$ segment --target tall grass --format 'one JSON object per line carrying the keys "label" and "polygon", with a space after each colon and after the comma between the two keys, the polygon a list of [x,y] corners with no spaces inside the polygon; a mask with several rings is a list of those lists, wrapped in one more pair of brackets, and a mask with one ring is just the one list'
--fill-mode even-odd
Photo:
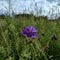
{"label": "tall grass", "polygon": [[[60,58],[59,59],[60,53],[59,54],[60,49],[60,36],[59,38],[60,34],[60,30],[59,32],[60,27],[60,23],[57,23],[57,21],[52,21],[44,20],[46,19],[42,17],[41,19],[41,16],[39,20],[37,17],[35,21],[34,19],[31,15],[29,18],[25,16],[23,17],[24,16],[19,16],[17,19],[17,17],[12,20],[10,17],[5,17],[4,19],[0,19],[0,24],[1,22],[0,27],[0,59],[2,60],[6,59],[4,60],[48,60],[51,58],[49,58],[52,54],[53,56],[53,58],[50,59],[56,59],[59,60]],[[21,32],[23,27],[26,26],[30,26],[30,25],[34,26],[38,29],[37,38],[36,39],[32,39],[32,43],[27,43],[31,40],[25,38],[25,37],[20,34],[20,32]],[[57,40],[51,40],[51,35],[55,35],[54,34],[57,36]],[[44,37],[42,34],[44,31]],[[48,47],[49,45],[49,49]]]}

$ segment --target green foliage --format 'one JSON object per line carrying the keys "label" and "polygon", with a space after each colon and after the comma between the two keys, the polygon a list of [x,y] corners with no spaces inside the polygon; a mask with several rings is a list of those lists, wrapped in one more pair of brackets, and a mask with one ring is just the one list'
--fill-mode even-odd
{"label": "green foliage", "polygon": [[[60,30],[59,32],[60,28],[60,22],[59,24],[60,21],[48,21],[50,20],[43,18],[45,17],[37,17],[37,18],[31,15],[32,16],[27,17],[27,16],[22,17],[24,16],[20,16],[17,18],[18,17],[12,18],[8,17],[8,16],[3,19],[0,19],[0,60],[50,60],[48,59],[53,60],[60,60]],[[29,25],[35,26],[38,30],[37,34],[37,38],[36,39],[29,39],[21,35],[20,33],[22,30],[24,26],[31,26]],[[57,37],[57,40],[51,40],[51,35],[53,35],[54,33]],[[31,40],[32,40],[32,43],[27,43]],[[54,56],[52,58],[48,58],[52,55]],[[44,32],[44,36],[43,37],[42,32]],[[48,43],[49,49],[47,46]]]}

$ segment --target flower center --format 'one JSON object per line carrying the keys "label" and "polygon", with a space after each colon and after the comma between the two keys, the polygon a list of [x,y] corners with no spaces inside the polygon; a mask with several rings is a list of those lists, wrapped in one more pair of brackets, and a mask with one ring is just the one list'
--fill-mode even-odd
{"label": "flower center", "polygon": [[33,34],[33,32],[34,31],[30,30],[30,34]]}

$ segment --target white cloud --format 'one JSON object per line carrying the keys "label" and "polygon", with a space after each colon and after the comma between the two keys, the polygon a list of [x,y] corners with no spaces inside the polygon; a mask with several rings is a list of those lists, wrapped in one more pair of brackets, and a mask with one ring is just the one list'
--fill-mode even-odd
{"label": "white cloud", "polygon": [[8,5],[6,1],[0,1],[0,14],[4,14],[7,10],[8,12]]}
{"label": "white cloud", "polygon": [[[45,15],[45,16],[47,15],[49,17],[51,16],[52,13],[52,7],[54,11],[54,14],[59,14],[60,11],[60,9],[59,9],[59,11],[58,11],[58,8],[60,8],[60,6],[58,6],[58,4],[60,0],[56,0],[57,1],[50,2],[46,0],[17,0],[15,1],[15,0],[11,0],[12,2],[11,4],[12,4],[12,8],[15,11],[16,14],[18,14],[18,13],[23,13],[24,12],[25,8],[27,9],[27,11],[25,11],[26,13],[28,13],[32,11],[34,12],[34,15],[36,13],[36,10],[35,9],[36,7],[35,7],[35,4],[34,1],[37,3],[37,9],[39,10],[40,8],[42,8],[42,15]],[[8,9],[8,3],[7,0],[4,1],[4,0],[3,1],[0,1],[0,11],[3,10],[5,12],[8,11],[9,9]],[[48,14],[50,14],[49,16]],[[4,4],[2,5],[2,4]],[[6,6],[4,7],[4,6]],[[5,7],[7,7],[5,8]],[[28,10],[30,10],[28,11]],[[49,13],[49,12],[51,12]],[[7,8],[7,9],[6,8]],[[28,9],[29,8],[29,9]],[[1,13],[1,12],[0,12]]]}

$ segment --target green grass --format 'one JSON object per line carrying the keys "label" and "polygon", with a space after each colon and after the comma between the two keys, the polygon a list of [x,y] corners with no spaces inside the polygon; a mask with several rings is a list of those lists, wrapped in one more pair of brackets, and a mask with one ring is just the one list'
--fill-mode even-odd
{"label": "green grass", "polygon": [[[53,60],[60,60],[60,21],[58,19],[55,21],[51,21],[43,17],[39,17],[35,18],[35,17],[31,15],[31,16],[26,17],[28,16],[21,16],[14,18],[4,17],[6,18],[2,19],[0,17],[0,60],[50,60],[48,59]],[[25,37],[20,34],[20,33],[22,30],[24,26],[30,26],[31,25],[37,28],[38,32],[37,33],[37,38],[36,39],[30,39]],[[51,35],[55,35],[54,34],[57,36],[57,40],[51,40]],[[31,40],[32,40],[32,43],[27,43]],[[53,55],[53,57],[52,58],[48,58],[51,56]],[[44,36],[43,37],[42,32],[44,32]],[[49,49],[48,47],[49,45]]]}

